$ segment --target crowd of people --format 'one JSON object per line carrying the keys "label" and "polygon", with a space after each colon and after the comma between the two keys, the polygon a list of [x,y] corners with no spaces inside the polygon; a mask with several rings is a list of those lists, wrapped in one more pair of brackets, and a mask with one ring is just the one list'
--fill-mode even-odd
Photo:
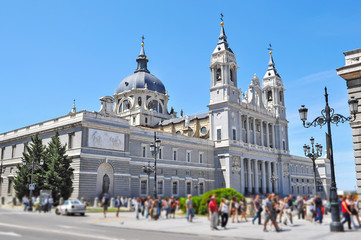
{"label": "crowd of people", "polygon": [[51,195],[46,197],[40,198],[40,196],[32,196],[31,201],[27,195],[25,195],[22,200],[24,207],[24,211],[28,211],[31,203],[32,209],[39,212],[39,213],[43,211],[44,213],[49,212],[51,212],[51,209],[53,205],[54,201],[53,197]]}
{"label": "crowd of people", "polygon": [[[212,195],[207,202],[207,215],[212,230],[218,230],[218,225],[226,230],[229,219],[234,223],[248,222],[247,217],[247,211],[255,212],[252,220],[252,224],[263,225],[263,231],[267,232],[273,228],[278,232],[281,231],[279,224],[293,226],[293,217],[297,216],[300,219],[304,219],[308,221],[322,224],[324,215],[331,211],[331,202],[327,199],[322,199],[320,195],[305,197],[307,196],[298,196],[295,198],[290,194],[289,196],[282,198],[272,193],[264,197],[258,195],[249,198],[251,202],[248,204],[251,208],[247,208],[247,203],[244,197],[238,199],[235,195],[229,200],[224,198],[217,204],[216,196]],[[127,207],[128,203],[135,210],[137,220],[141,217],[151,220],[156,220],[162,217],[167,218],[175,218],[176,214],[180,206],[179,200],[174,197],[157,198],[147,197],[127,199],[123,197],[117,196],[114,202],[116,210],[116,217],[119,217],[119,211],[122,206]],[[357,201],[353,195],[339,197],[339,203],[340,215],[343,217],[342,224],[347,223],[349,229],[352,229],[352,224],[356,227],[360,228],[359,210],[357,207]],[[32,196],[32,205],[35,211],[50,212],[53,205],[53,200],[52,196],[40,198],[40,196]],[[192,222],[194,217],[194,210],[192,196],[188,195],[185,203],[186,217],[187,221]],[[101,205],[104,210],[104,218],[106,216],[110,201],[108,194],[104,194],[101,201]],[[28,196],[23,196],[24,211],[28,210],[30,203]],[[262,224],[262,217],[264,220]]]}
{"label": "crowd of people", "polygon": [[[322,224],[324,215],[330,212],[331,202],[327,199],[322,199],[320,195],[315,196],[298,196],[295,198],[291,195],[281,198],[275,194],[268,194],[266,198],[259,195],[249,197],[252,202],[250,206],[254,212],[254,216],[252,219],[252,224],[258,223],[259,225],[263,225],[263,231],[268,232],[271,228],[278,232],[281,231],[280,225],[284,225],[293,226],[293,218],[296,217],[312,222]],[[229,200],[224,198],[217,204],[216,196],[212,195],[207,202],[208,218],[212,230],[217,230],[221,227],[227,230],[227,224],[230,220],[234,223],[248,222],[247,217],[247,205],[246,201],[243,197],[239,199],[235,196]],[[179,200],[173,197],[159,198],[155,199],[150,197],[146,197],[133,199],[133,204],[135,208],[137,220],[141,216],[151,220],[156,220],[164,215],[167,220],[170,217],[175,218],[175,213],[179,208]],[[350,196],[340,198],[339,204],[341,217],[343,215],[342,223],[347,223],[350,230],[352,221],[355,227],[361,227],[359,216],[359,209],[354,198],[351,194]],[[189,194],[185,203],[187,221],[192,222],[194,215],[192,196]],[[264,218],[263,224],[261,219]]]}

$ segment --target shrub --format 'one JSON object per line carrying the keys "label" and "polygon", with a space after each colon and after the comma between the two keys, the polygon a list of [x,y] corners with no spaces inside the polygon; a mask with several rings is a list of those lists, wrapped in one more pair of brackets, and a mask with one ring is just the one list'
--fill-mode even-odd
{"label": "shrub", "polygon": [[210,196],[212,196],[214,193],[216,196],[217,204],[219,205],[221,201],[222,198],[225,198],[229,200],[234,196],[238,198],[238,200],[245,197],[240,193],[239,193],[235,190],[231,188],[222,188],[218,189],[212,190],[203,194],[201,198],[200,205],[198,209],[198,213],[201,214],[205,214],[208,212],[207,209],[207,202]]}

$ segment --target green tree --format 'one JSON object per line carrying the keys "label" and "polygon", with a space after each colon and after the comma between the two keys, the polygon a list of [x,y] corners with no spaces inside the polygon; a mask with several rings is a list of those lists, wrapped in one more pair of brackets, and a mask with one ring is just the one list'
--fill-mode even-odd
{"label": "green tree", "polygon": [[57,131],[52,138],[46,149],[45,159],[46,159],[44,180],[45,180],[44,189],[52,190],[52,195],[54,199],[54,204],[57,205],[59,201],[60,197],[67,199],[69,198],[73,190],[72,183],[72,177],[74,169],[70,167],[72,160],[66,154],[66,144],[62,145],[59,138],[59,134]]}
{"label": "green tree", "polygon": [[32,142],[27,147],[26,145],[26,150],[23,154],[22,161],[27,164],[20,163],[16,165],[17,169],[17,175],[14,181],[14,190],[15,188],[17,199],[21,200],[24,195],[29,195],[29,185],[31,182],[31,173],[33,169],[33,184],[35,184],[35,189],[33,192],[34,195],[39,195],[40,191],[43,187],[43,180],[44,170],[40,164],[40,159],[43,159],[45,147],[43,146],[42,141],[37,134],[31,138]]}

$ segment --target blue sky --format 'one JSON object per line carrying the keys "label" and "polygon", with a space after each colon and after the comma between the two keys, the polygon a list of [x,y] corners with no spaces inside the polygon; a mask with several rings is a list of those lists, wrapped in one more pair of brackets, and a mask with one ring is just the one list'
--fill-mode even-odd
{"label": "blue sky", "polygon": [[[67,114],[71,110],[72,102],[75,97],[78,110],[100,110],[99,98],[113,93],[123,78],[131,74],[136,68],[135,60],[140,50],[141,34],[145,35],[145,50],[150,61],[148,66],[151,72],[163,81],[170,97],[169,108],[173,106],[178,113],[182,108],[186,114],[206,112],[209,101],[210,75],[210,56],[217,43],[220,27],[219,13],[223,12],[226,32],[230,46],[236,55],[238,66],[238,87],[246,91],[255,72],[261,79],[266,71],[269,57],[267,49],[268,43],[272,43],[274,60],[286,88],[285,97],[289,127],[289,134],[291,154],[302,155],[302,145],[312,136],[325,147],[324,128],[303,129],[297,110],[302,103],[309,107],[309,119],[319,116],[324,104],[323,87],[328,86],[330,103],[337,113],[348,115],[347,92],[345,81],[338,76],[335,69],[344,65],[344,51],[360,48],[361,24],[359,13],[361,2],[357,1],[148,1],[13,1],[0,1],[0,105],[2,112],[0,119],[0,133]],[[345,123],[333,128],[333,135],[337,182],[339,189],[354,189],[356,184],[351,131],[349,124]]]}

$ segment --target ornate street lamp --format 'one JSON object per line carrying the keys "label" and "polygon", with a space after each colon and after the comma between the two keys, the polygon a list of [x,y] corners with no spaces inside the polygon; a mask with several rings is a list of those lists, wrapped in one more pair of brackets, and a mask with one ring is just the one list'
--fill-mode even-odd
{"label": "ornate street lamp", "polygon": [[146,166],[147,165],[143,165],[142,169],[144,173],[146,173],[148,175],[147,186],[147,196],[149,196],[150,186],[150,174],[154,172],[154,170],[153,166],[150,165],[150,161],[148,161],[148,165]]}
{"label": "ornate street lamp", "polygon": [[330,225],[330,231],[337,232],[344,231],[343,226],[340,222],[339,205],[337,197],[337,191],[334,168],[333,151],[332,143],[331,124],[332,123],[337,125],[339,122],[344,123],[348,121],[353,121],[356,119],[356,115],[358,111],[358,100],[353,97],[348,101],[349,106],[350,110],[351,116],[345,117],[339,114],[334,113],[334,109],[330,108],[328,104],[328,96],[327,89],[325,86],[325,100],[326,104],[325,108],[321,112],[321,116],[318,117],[311,122],[307,122],[307,113],[308,109],[303,104],[299,110],[300,118],[305,128],[308,128],[312,126],[316,127],[318,125],[321,127],[327,124],[328,134],[327,133],[328,141],[328,153],[330,161],[331,173],[331,180],[330,195],[332,218],[332,222]]}
{"label": "ornate street lamp", "polygon": [[33,178],[34,170],[38,169],[45,164],[43,159],[40,159],[39,164],[41,165],[37,165],[34,160],[33,158],[30,166],[28,166],[26,165],[26,161],[27,160],[23,159],[23,165],[24,167],[28,167],[28,169],[31,169],[31,181],[29,187],[30,192],[29,195],[29,206],[28,210],[31,211],[32,211],[32,201],[33,191],[35,188],[35,186],[33,184]]}
{"label": "ornate street lamp", "polygon": [[[314,184],[314,194],[315,196],[317,192],[316,183],[316,166],[315,161],[317,158],[322,156],[322,145],[317,143],[314,145],[314,138],[312,137],[310,138],[311,146],[304,144],[303,148],[305,156],[311,159],[313,163]],[[315,150],[314,146],[315,147],[316,147],[316,152]]]}
{"label": "ornate street lamp", "polygon": [[154,198],[157,199],[157,168],[156,170],[157,154],[158,154],[160,149],[161,141],[160,139],[156,137],[156,132],[154,132],[154,142],[150,144],[150,150],[152,154],[153,155],[154,155],[154,189]]}

